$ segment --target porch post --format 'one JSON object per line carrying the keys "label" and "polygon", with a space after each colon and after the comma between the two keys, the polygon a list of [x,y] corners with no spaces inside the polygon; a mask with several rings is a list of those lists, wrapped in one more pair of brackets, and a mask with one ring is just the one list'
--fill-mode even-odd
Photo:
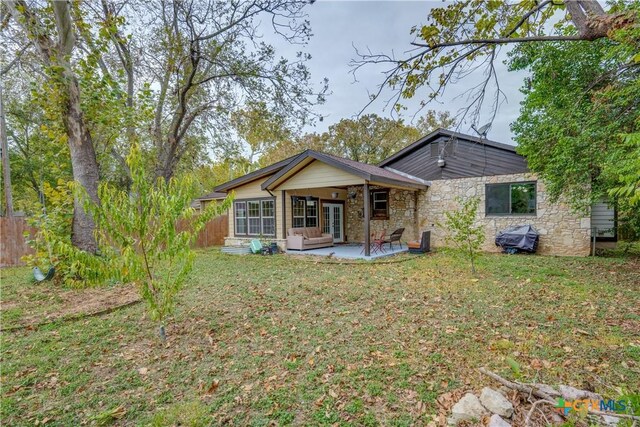
{"label": "porch post", "polygon": [[282,238],[286,240],[287,236],[286,223],[286,197],[285,190],[281,190],[282,208]]}
{"label": "porch post", "polygon": [[364,221],[364,256],[370,256],[370,199],[369,184],[366,180],[363,186],[363,193],[364,207],[363,211]]}

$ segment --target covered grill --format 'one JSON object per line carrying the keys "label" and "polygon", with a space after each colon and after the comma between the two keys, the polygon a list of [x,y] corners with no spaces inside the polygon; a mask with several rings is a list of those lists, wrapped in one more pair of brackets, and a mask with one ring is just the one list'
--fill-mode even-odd
{"label": "covered grill", "polygon": [[539,234],[532,225],[519,225],[500,231],[495,238],[495,244],[503,249],[503,252],[511,253],[524,252],[534,253],[537,248],[539,240]]}

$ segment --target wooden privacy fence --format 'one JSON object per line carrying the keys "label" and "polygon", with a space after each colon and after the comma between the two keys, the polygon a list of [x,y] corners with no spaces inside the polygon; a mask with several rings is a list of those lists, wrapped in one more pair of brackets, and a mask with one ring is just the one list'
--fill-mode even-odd
{"label": "wooden privacy fence", "polygon": [[[198,235],[194,243],[194,247],[199,248],[203,248],[213,246],[219,246],[224,244],[224,238],[227,237],[228,231],[228,215],[223,215],[212,219],[205,225]],[[177,230],[181,231],[185,229],[188,224],[184,220],[177,223]]]}
{"label": "wooden privacy fence", "polygon": [[[30,233],[32,237],[38,231],[33,227],[29,226],[25,218],[19,217],[0,217],[0,267],[23,265],[21,258],[34,252],[27,244],[27,238],[24,237],[25,232]],[[224,239],[228,233],[228,215],[223,215],[213,219],[208,222],[198,235],[194,243],[194,247],[199,248],[222,245],[224,244]],[[183,230],[187,227],[187,222],[181,221],[177,225],[178,232]]]}
{"label": "wooden privacy fence", "polygon": [[24,217],[0,217],[0,267],[9,266],[22,265],[22,256],[34,253],[27,243],[27,239],[24,235],[26,232],[32,236],[35,235],[36,229],[28,225]]}

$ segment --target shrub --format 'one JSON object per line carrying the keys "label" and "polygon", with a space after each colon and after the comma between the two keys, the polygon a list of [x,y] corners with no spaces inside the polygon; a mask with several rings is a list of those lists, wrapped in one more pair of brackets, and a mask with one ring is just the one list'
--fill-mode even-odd
{"label": "shrub", "polygon": [[[95,218],[99,232],[99,241],[108,242],[118,254],[113,263],[104,266],[117,269],[112,272],[112,276],[138,285],[142,298],[146,301],[151,318],[160,323],[160,336],[165,339],[164,320],[173,310],[176,296],[192,269],[194,256],[191,246],[198,233],[210,219],[224,213],[231,204],[231,196],[221,203],[211,203],[199,215],[190,205],[197,192],[196,181],[189,176],[154,181],[147,178],[139,145],[133,145],[126,161],[131,174],[131,184],[129,192],[104,183],[99,186],[100,207],[96,205],[79,189],[78,196],[83,198],[86,207]],[[177,231],[176,224],[185,219],[191,226],[183,231]]]}
{"label": "shrub", "polygon": [[445,226],[448,230],[447,241],[452,243],[463,252],[467,259],[470,261],[472,273],[475,273],[475,261],[479,256],[481,252],[481,247],[485,239],[484,225],[480,225],[474,226],[480,201],[479,197],[464,199],[457,197],[456,200],[460,206],[459,210],[445,212]]}

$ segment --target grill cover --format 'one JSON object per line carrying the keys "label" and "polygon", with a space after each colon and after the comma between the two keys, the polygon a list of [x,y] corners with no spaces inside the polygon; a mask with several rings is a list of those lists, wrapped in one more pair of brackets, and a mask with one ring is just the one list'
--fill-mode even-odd
{"label": "grill cover", "polygon": [[514,252],[513,250],[528,252],[532,253],[536,251],[538,245],[539,235],[533,226],[529,225],[519,225],[500,231],[495,238],[495,244],[500,247],[506,252]]}

